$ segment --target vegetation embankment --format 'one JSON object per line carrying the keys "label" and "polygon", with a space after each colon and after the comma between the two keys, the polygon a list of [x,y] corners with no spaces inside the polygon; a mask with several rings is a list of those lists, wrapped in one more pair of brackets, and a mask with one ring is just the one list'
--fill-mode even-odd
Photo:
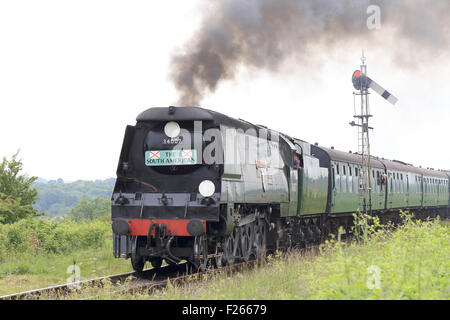
{"label": "vegetation embankment", "polygon": [[368,225],[366,218],[359,222],[360,235],[352,242],[342,242],[336,239],[327,242],[321,246],[319,254],[310,253],[304,254],[292,253],[281,259],[271,257],[264,266],[232,276],[222,274],[212,276],[205,281],[192,283],[182,287],[171,286],[150,296],[144,295],[108,295],[104,294],[105,298],[146,299],[312,299],[449,299],[450,291],[450,224],[437,221],[413,221],[409,216],[405,216],[405,223],[394,230],[390,228],[378,226],[376,221]]}
{"label": "vegetation embankment", "polygon": [[23,219],[13,224],[0,225],[0,295],[7,294],[65,283],[72,275],[74,270],[73,266],[74,262],[80,271],[80,280],[111,274],[132,271],[129,261],[122,259],[114,259],[112,252],[112,235],[110,217],[106,215],[103,217],[90,220],[77,221],[67,218],[63,220],[55,221],[38,218]]}
{"label": "vegetation embankment", "polygon": [[[376,220],[368,223],[369,217],[358,220],[358,235],[351,241],[340,241],[340,237],[328,241],[320,246],[319,252],[309,251],[305,253],[292,252],[282,256],[271,256],[259,266],[233,275],[224,272],[202,275],[201,281],[192,281],[179,287],[169,284],[166,289],[154,292],[150,295],[142,293],[111,292],[112,286],[106,282],[103,287],[96,290],[87,289],[79,294],[75,293],[67,298],[74,299],[96,296],[100,299],[206,299],[212,300],[232,299],[259,299],[263,300],[284,299],[348,299],[355,300],[378,299],[392,300],[403,299],[437,299],[448,300],[450,292],[450,224],[438,221],[413,221],[410,216],[404,215],[404,224],[395,229],[388,226],[380,226]],[[192,275],[193,280],[197,279],[198,275]]]}

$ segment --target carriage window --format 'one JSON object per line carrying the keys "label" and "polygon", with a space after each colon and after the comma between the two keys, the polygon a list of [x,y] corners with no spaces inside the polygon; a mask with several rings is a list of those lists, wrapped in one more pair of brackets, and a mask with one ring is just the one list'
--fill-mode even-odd
{"label": "carriage window", "polygon": [[352,176],[352,169],[349,165],[349,175]]}
{"label": "carriage window", "polygon": [[336,167],[337,169],[337,174],[339,175],[340,174],[339,165],[338,163]]}
{"label": "carriage window", "polygon": [[344,164],[343,169],[343,174],[346,175],[346,167]]}

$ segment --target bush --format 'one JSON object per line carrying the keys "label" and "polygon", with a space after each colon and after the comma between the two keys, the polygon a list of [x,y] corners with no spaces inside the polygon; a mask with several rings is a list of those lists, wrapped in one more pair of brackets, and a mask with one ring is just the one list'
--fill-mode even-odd
{"label": "bush", "polygon": [[82,222],[76,222],[70,219],[66,219],[59,221],[48,220],[40,218],[27,218],[12,224],[4,225],[0,225],[0,261],[4,260],[7,254],[21,254],[28,253],[32,254],[47,253],[69,253],[76,249],[98,248],[103,246],[107,238],[108,240],[111,232],[111,227],[110,220],[105,218]]}

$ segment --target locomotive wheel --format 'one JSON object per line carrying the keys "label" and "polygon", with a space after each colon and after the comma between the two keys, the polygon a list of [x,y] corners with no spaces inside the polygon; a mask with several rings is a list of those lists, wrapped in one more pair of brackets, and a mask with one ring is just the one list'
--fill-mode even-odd
{"label": "locomotive wheel", "polygon": [[216,255],[212,260],[211,258],[211,263],[214,268],[219,268],[225,266],[227,262],[225,250],[225,242],[226,238],[224,239],[222,239],[222,241],[216,243],[216,247],[215,249]]}
{"label": "locomotive wheel", "polygon": [[206,236],[202,235],[200,236],[196,236],[194,240],[194,261],[192,261],[192,263],[197,270],[202,272],[206,270],[207,269],[208,261],[208,247],[207,240]]}
{"label": "locomotive wheel", "polygon": [[131,263],[133,268],[138,274],[142,273],[143,269],[145,265],[145,261],[144,257],[140,256],[136,253],[132,253],[131,256]]}
{"label": "locomotive wheel", "polygon": [[225,263],[230,265],[234,263],[235,259],[235,247],[234,234],[234,230],[230,235],[224,238],[223,243],[223,259]]}
{"label": "locomotive wheel", "polygon": [[249,225],[242,226],[240,229],[240,240],[241,250],[242,256],[241,256],[244,261],[248,261],[250,257],[252,249],[253,243],[253,235],[252,228],[253,224],[247,224]]}
{"label": "locomotive wheel", "polygon": [[257,259],[261,259],[264,255],[264,253],[266,250],[266,246],[267,230],[265,221],[261,219],[257,219],[256,221],[254,242],[255,244],[255,250]]}
{"label": "locomotive wheel", "polygon": [[308,224],[306,228],[305,246],[305,248],[311,248],[313,246],[314,240],[314,234],[312,228],[310,224]]}
{"label": "locomotive wheel", "polygon": [[241,227],[240,229],[239,227],[239,231],[240,237],[239,235],[240,243],[241,259],[247,262],[250,254],[250,250],[248,250],[248,238],[245,227]]}

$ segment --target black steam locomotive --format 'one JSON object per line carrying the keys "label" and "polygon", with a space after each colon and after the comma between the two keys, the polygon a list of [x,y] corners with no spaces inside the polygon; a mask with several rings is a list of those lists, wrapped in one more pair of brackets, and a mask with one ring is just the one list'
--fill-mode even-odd
{"label": "black steam locomotive", "polygon": [[131,258],[133,268],[139,272],[149,260],[154,267],[160,267],[163,261],[174,265],[185,259],[196,268],[204,270],[210,262],[218,266],[260,257],[267,252],[305,246],[320,242],[322,238],[342,227],[345,232],[350,232],[353,221],[353,212],[365,210],[377,215],[383,220],[396,220],[400,209],[411,209],[418,216],[448,216],[450,203],[449,172],[418,168],[403,162],[387,160],[372,157],[369,183],[372,194],[370,203],[361,202],[360,191],[362,187],[361,155],[320,147],[275,131],[266,127],[235,119],[213,111],[195,107],[150,108],[139,115],[135,126],[127,126],[117,170],[117,178],[112,197],[112,224],[115,257]]}

